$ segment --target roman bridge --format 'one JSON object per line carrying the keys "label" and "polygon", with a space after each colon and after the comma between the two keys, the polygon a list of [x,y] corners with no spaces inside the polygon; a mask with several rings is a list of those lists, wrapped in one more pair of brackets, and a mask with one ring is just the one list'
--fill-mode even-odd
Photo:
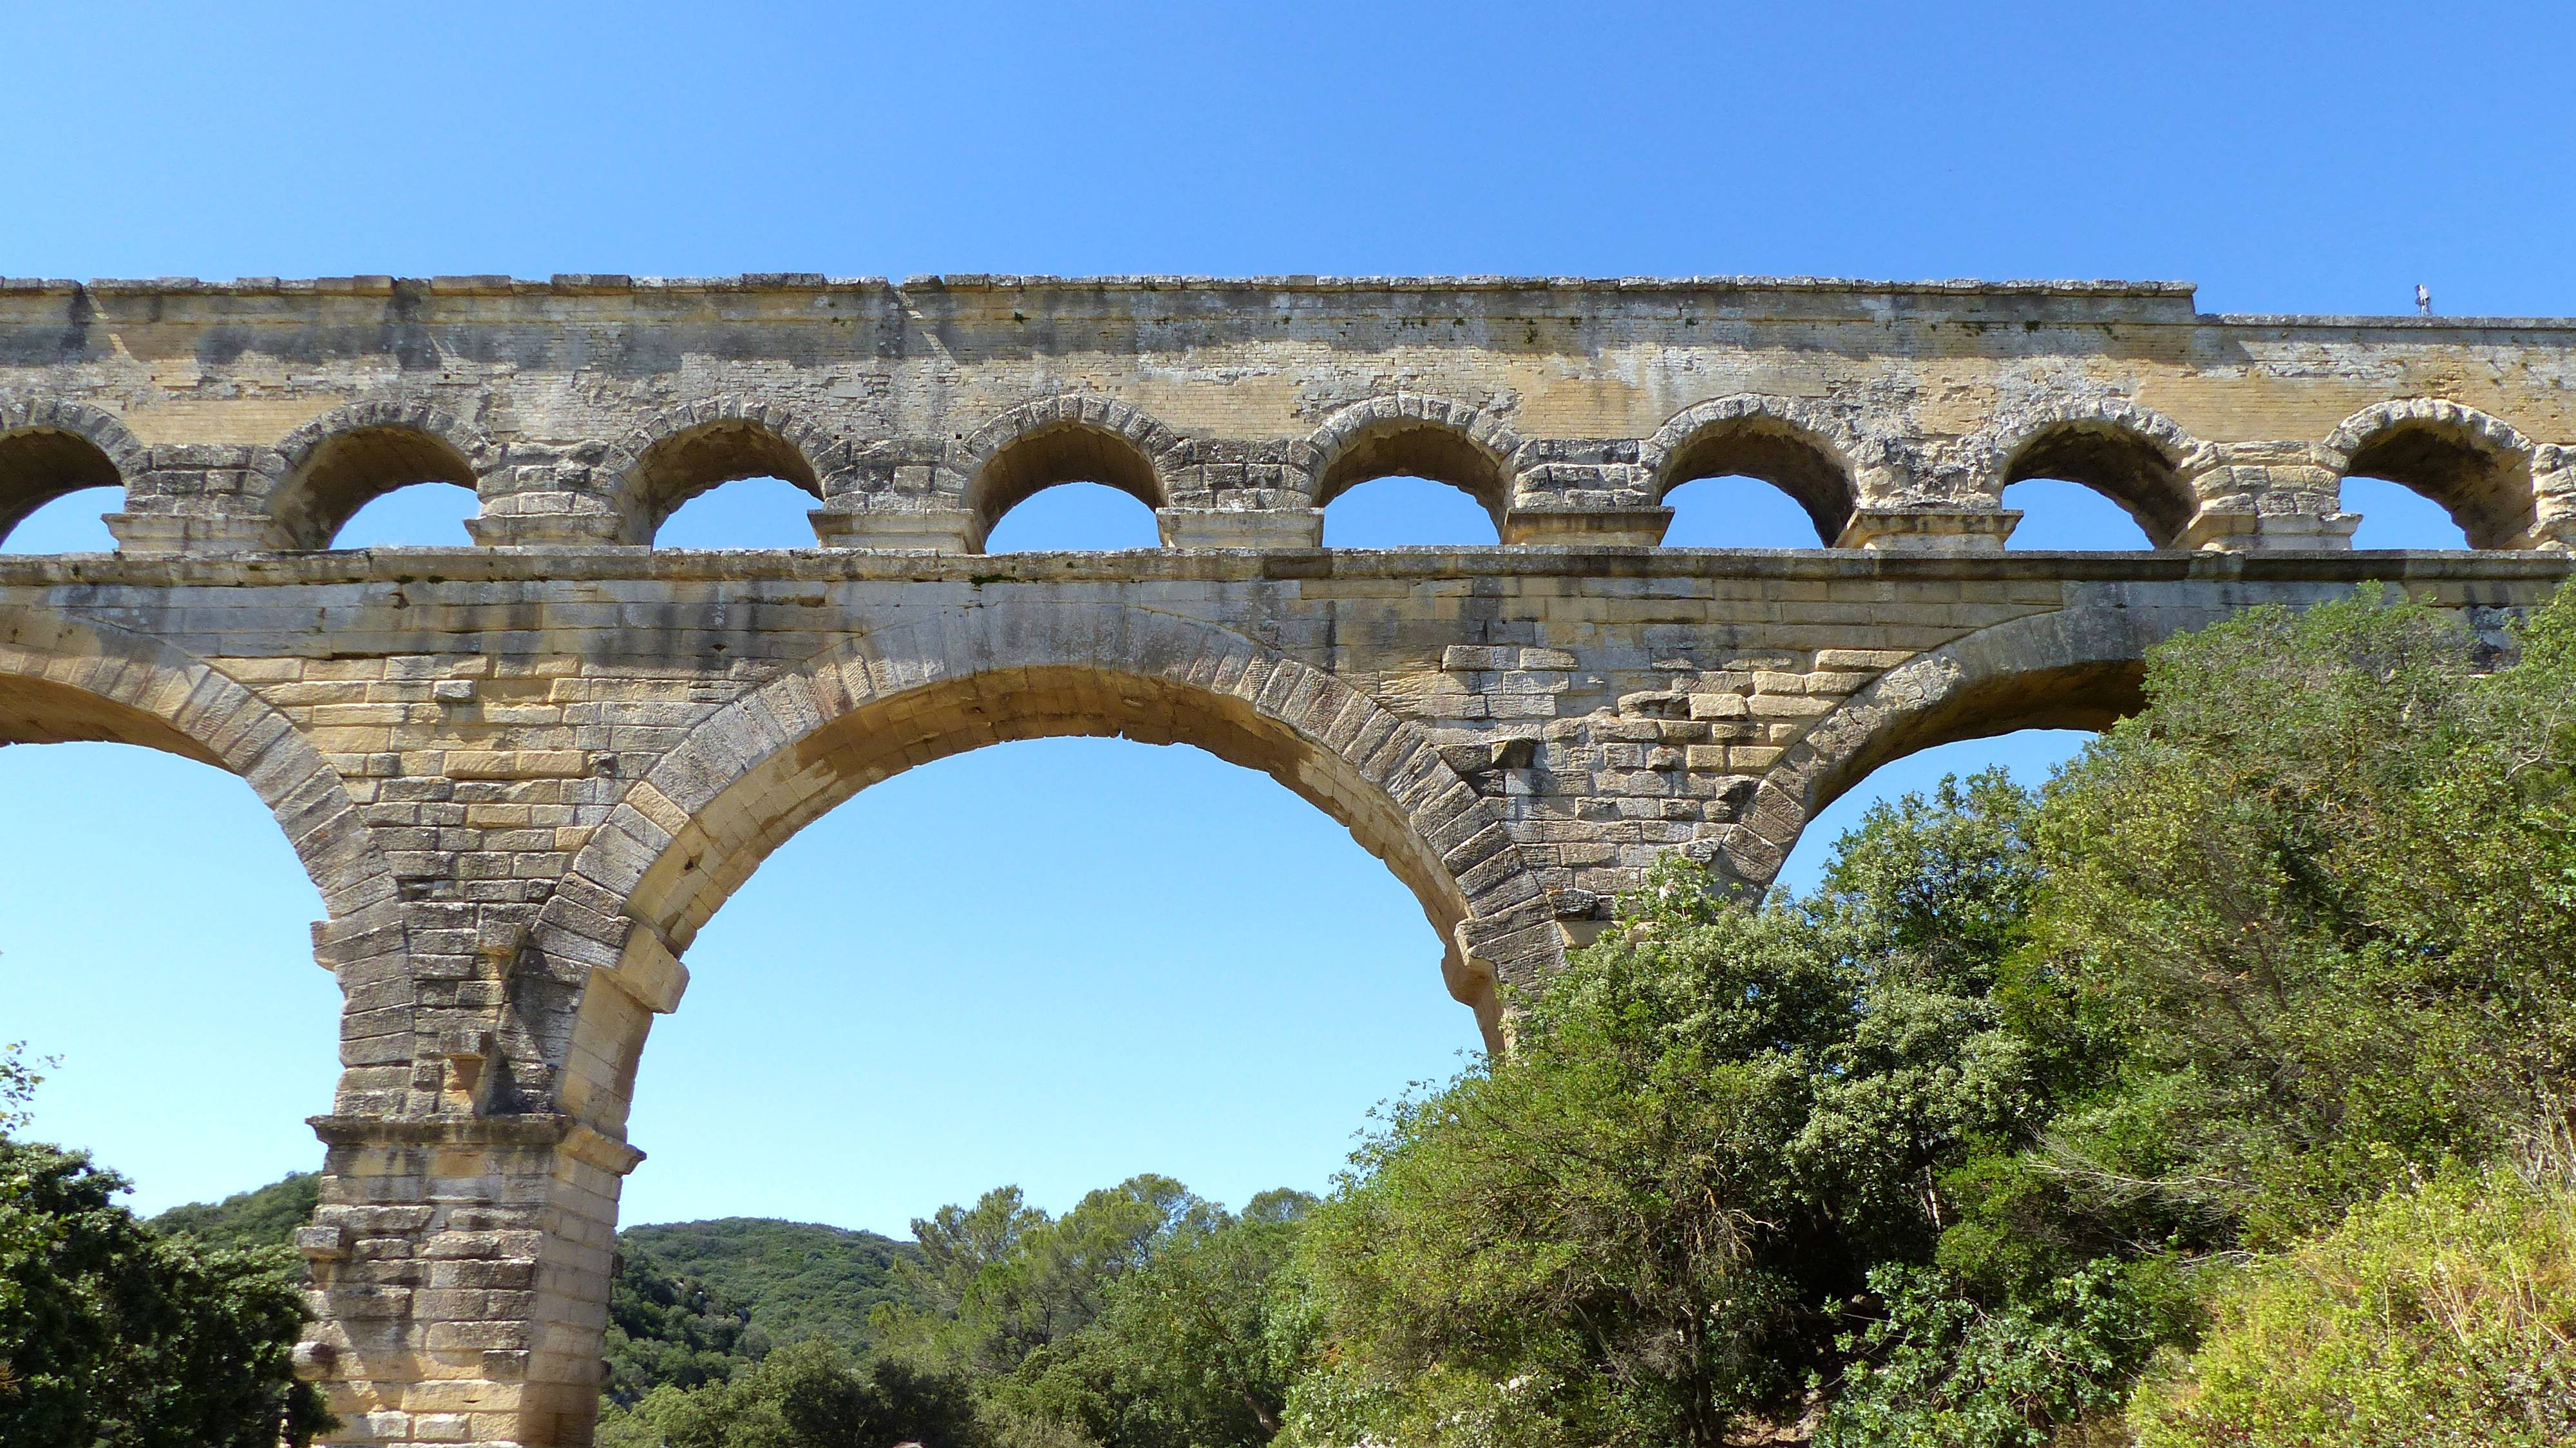
{"label": "roman bridge", "polygon": [[[863,787],[913,765],[999,740],[1075,733],[1193,744],[1273,776],[1345,824],[1413,890],[1446,945],[1445,983],[1498,1040],[1506,985],[1535,989],[1657,857],[1681,851],[1749,884],[1769,881],[1813,814],[1879,763],[1926,746],[2033,725],[2098,726],[2135,707],[2143,648],[2256,602],[2304,603],[2388,579],[2494,630],[2564,578],[2576,532],[2576,322],[2201,316],[2182,286],[1754,281],[640,280],[582,278],[0,284],[0,526],[76,490],[117,487],[116,554],[0,558],[0,741],[114,740],[171,751],[240,774],[273,810],[325,901],[313,945],[347,1000],[322,1208],[299,1239],[318,1283],[304,1368],[330,1386],[350,1443],[588,1443],[633,1077],[653,1016],[679,1005],[690,939],[774,846]],[[1500,547],[1356,552],[1318,548],[1320,509],[1356,483],[1395,474],[1454,484],[1494,515]],[[983,555],[985,533],[1017,501],[1064,481],[1105,482],[1156,509],[1157,551]],[[650,547],[661,520],[699,491],[762,475],[813,494],[814,550],[679,553]],[[1786,489],[1818,526],[1812,551],[1662,549],[1672,487],[1741,475]],[[2155,551],[2006,554],[2005,485],[2036,476],[2089,484],[2132,512]],[[476,491],[475,548],[331,551],[339,526],[376,495],[426,481]],[[2354,553],[2340,481],[2392,477],[2447,506],[2475,552]],[[1239,868],[1273,869],[1249,838]]]}

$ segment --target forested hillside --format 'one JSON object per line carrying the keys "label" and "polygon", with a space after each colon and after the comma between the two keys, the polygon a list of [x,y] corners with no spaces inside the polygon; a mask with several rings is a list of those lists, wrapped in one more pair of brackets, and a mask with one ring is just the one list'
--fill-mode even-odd
{"label": "forested hillside", "polygon": [[310,1222],[319,1196],[319,1173],[293,1173],[277,1182],[212,1203],[193,1203],[175,1207],[147,1220],[146,1225],[165,1236],[184,1236],[213,1247],[252,1247],[288,1245],[296,1229]]}

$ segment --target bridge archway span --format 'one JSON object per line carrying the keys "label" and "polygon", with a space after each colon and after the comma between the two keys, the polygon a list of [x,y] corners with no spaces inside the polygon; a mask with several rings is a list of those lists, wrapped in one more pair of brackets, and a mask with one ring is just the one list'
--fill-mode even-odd
{"label": "bridge archway span", "polygon": [[1064,483],[1093,482],[1123,491],[1154,510],[1169,506],[1171,461],[1186,444],[1178,434],[1130,404],[1097,393],[1070,393],[1016,407],[957,441],[948,469],[972,520],[970,541],[977,552],[1000,517],[1041,490]]}
{"label": "bridge archway span", "polygon": [[2022,618],[1981,630],[1894,667],[1819,721],[1762,782],[1743,817],[1746,826],[1726,847],[1729,867],[1744,881],[1768,885],[1810,822],[1879,767],[1925,749],[2029,729],[2101,730],[2143,707],[2144,656],[2149,648],[2176,633],[2216,623],[2223,614],[2185,608],[2076,608]]}
{"label": "bridge archway span", "polygon": [[2327,437],[2325,447],[2340,476],[2378,477],[2398,483],[2443,506],[2474,549],[2506,549],[2526,546],[2536,518],[2533,463],[2537,450],[2531,440],[2503,420],[2462,404],[2441,398],[2410,398],[2378,403],[2347,418]]}
{"label": "bridge archway span", "polygon": [[0,398],[0,541],[43,505],[75,492],[96,488],[123,488],[143,456],[144,446],[112,415],[94,407],[62,400],[29,401]]}
{"label": "bridge archway span", "polygon": [[541,925],[539,942],[552,958],[593,969],[571,1028],[562,1108],[612,1134],[620,1129],[648,1017],[629,992],[601,987],[643,941],[676,955],[769,854],[799,830],[868,786],[910,767],[992,743],[1082,734],[1197,745],[1229,762],[1265,772],[1342,823],[1412,890],[1449,949],[1442,968],[1452,995],[1474,1008],[1490,1042],[1500,1030],[1497,978],[1534,981],[1559,964],[1563,941],[1539,870],[1523,857],[1497,810],[1449,766],[1426,733],[1329,675],[1212,625],[1118,604],[1046,608],[1010,603],[957,610],[872,634],[767,685],[699,726],[626,795],[573,865]]}
{"label": "bridge archway span", "polygon": [[1976,447],[1985,493],[1999,501],[2006,486],[2036,479],[2059,479],[2081,484],[2112,500],[2133,517],[2156,549],[2176,548],[2200,506],[2191,478],[2207,450],[2205,445],[2161,413],[2120,398],[2056,399],[1987,432]]}
{"label": "bridge archway span", "polygon": [[167,645],[102,624],[56,620],[45,626],[30,620],[0,643],[0,745],[106,741],[155,749],[219,768],[242,778],[272,813],[322,897],[328,915],[322,944],[372,938],[377,946],[366,954],[400,961],[399,898],[390,866],[342,781],[287,718],[235,679]]}
{"label": "bridge archway span", "polygon": [[424,399],[396,398],[355,403],[329,412],[288,434],[261,463],[272,480],[267,496],[267,547],[278,550],[327,550],[343,526],[365,505],[400,488],[426,482],[448,483],[481,493],[483,478],[499,466],[501,449],[491,437]]}
{"label": "bridge archway span", "polygon": [[1419,477],[1453,486],[1467,493],[1494,519],[1498,530],[1511,499],[1521,438],[1496,416],[1471,405],[1418,393],[1400,392],[1361,400],[1337,411],[1308,436],[1306,453],[1314,507],[1323,507],[1354,486],[1383,477]]}
{"label": "bridge archway span", "polygon": [[1771,484],[1790,496],[1810,516],[1825,547],[1838,541],[1859,505],[1853,442],[1832,419],[1791,399],[1758,394],[1737,394],[1697,403],[1675,415],[1641,446],[1639,460],[1658,503],[1680,485],[1707,477],[1746,476]]}
{"label": "bridge archway span", "polygon": [[619,443],[602,468],[613,481],[620,543],[650,545],[663,524],[684,504],[721,484],[755,477],[777,477],[822,500],[827,477],[844,451],[830,434],[787,410],[732,394],[663,410],[651,416]]}

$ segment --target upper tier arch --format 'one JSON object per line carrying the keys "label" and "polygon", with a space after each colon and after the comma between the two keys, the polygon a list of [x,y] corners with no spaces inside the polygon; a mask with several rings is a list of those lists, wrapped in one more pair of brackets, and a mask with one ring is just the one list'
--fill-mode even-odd
{"label": "upper tier arch", "polygon": [[2533,477],[2534,443],[2511,425],[2483,411],[2441,398],[2408,398],[2377,403],[2346,418],[2327,438],[2325,446],[2340,475],[2379,477],[2402,484],[2444,506],[2473,548],[2500,549],[2528,546],[2536,515]]}
{"label": "upper tier arch", "polygon": [[120,420],[100,409],[64,400],[0,399],[0,541],[44,504],[74,492],[101,487],[123,487],[136,470],[145,449]]}
{"label": "upper tier arch", "polygon": [[1499,524],[1511,501],[1520,436],[1494,414],[1468,404],[1414,392],[1397,392],[1352,403],[1329,416],[1306,440],[1307,475],[1314,505],[1322,508],[1353,486],[1381,477],[1414,476],[1448,484],[1469,493]]}
{"label": "upper tier arch", "polygon": [[343,526],[367,503],[399,488],[422,482],[444,482],[481,492],[485,477],[499,467],[502,450],[490,436],[430,402],[416,398],[388,398],[350,404],[327,413],[290,432],[259,465],[268,476],[266,546],[278,550],[326,550]]}
{"label": "upper tier arch", "polygon": [[619,542],[650,545],[663,523],[682,505],[719,484],[769,475],[790,482],[820,500],[825,494],[825,477],[843,462],[846,449],[829,433],[786,409],[738,394],[726,394],[655,412],[620,441],[601,468],[613,481]]}
{"label": "upper tier arch", "polygon": [[1982,492],[1999,502],[2006,486],[2041,477],[2083,483],[2127,510],[2157,549],[2177,547],[2200,506],[2190,477],[2207,461],[2205,445],[2163,414],[2119,397],[2056,398],[1999,420],[1972,445]]}
{"label": "upper tier arch", "polygon": [[1676,414],[1640,445],[1639,462],[1657,503],[1679,485],[1702,478],[1737,475],[1753,477],[1785,491],[1811,517],[1822,543],[1830,547],[1842,536],[1860,503],[1853,462],[1858,443],[1836,417],[1793,399],[1746,393],[1706,400]]}
{"label": "upper tier arch", "polygon": [[969,542],[976,552],[1001,516],[1040,490],[1065,482],[1095,482],[1124,491],[1155,510],[1168,506],[1171,469],[1185,442],[1178,434],[1127,402],[1096,393],[1067,393],[1016,407],[956,440],[946,469],[972,520]]}

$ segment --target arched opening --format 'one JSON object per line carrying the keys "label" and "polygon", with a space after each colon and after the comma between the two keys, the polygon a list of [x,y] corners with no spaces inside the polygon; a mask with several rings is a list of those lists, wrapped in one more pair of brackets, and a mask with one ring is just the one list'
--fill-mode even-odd
{"label": "arched opening", "polygon": [[1103,551],[1156,548],[1161,544],[1155,512],[1129,492],[1098,483],[1075,482],[1044,487],[1008,511],[991,527],[984,544],[985,553],[1080,550]]}
{"label": "arched opening", "polygon": [[[0,997],[8,1001],[6,1036],[64,1060],[38,1104],[37,1136],[96,1149],[105,1163],[136,1178],[142,1210],[244,1189],[319,1163],[320,1152],[301,1119],[330,1107],[338,1068],[340,993],[330,975],[312,967],[311,923],[390,889],[346,843],[353,809],[309,751],[260,724],[275,717],[222,676],[133,654],[45,655],[0,647],[0,797],[45,826],[0,837]],[[285,810],[309,833],[297,844],[279,827]],[[63,681],[96,677],[105,693]],[[251,739],[249,759],[226,757]]]}
{"label": "arched opening", "polygon": [[[2373,479],[2395,484],[2437,504],[2454,524],[2467,547],[2508,548],[2527,535],[2535,517],[2529,457],[2486,432],[2461,423],[2437,419],[2407,419],[2375,430],[2348,453],[2345,479]],[[2370,512],[2358,504],[2388,499],[2347,492],[2346,507],[2364,514],[2363,529],[2370,529]],[[2441,542],[2378,543],[2387,533],[2371,529],[2375,546],[2442,547]],[[2356,546],[2371,546],[2356,533]],[[2411,526],[2404,533],[2420,536]]]}
{"label": "arched opening", "polygon": [[[271,547],[283,550],[319,550],[335,546],[343,530],[362,509],[386,495],[424,483],[451,484],[471,495],[478,485],[472,464],[454,444],[430,431],[402,425],[362,426],[330,435],[315,445],[270,496]],[[443,495],[434,493],[418,501],[399,504],[387,519],[407,529],[425,522],[434,532],[443,527],[453,505],[438,507]],[[410,545],[416,540],[406,536],[364,546]]]}
{"label": "arched opening", "polygon": [[[1268,779],[1185,745],[1165,748],[1112,738],[1048,738],[968,750],[869,785],[772,853],[689,945],[690,988],[676,1013],[653,1025],[628,1134],[652,1155],[627,1181],[620,1217],[631,1224],[758,1214],[907,1236],[906,1222],[1008,1181],[1059,1212],[1083,1192],[1150,1168],[1230,1203],[1276,1185],[1322,1190],[1369,1108],[1416,1080],[1445,1074],[1480,1043],[1476,1026],[1426,967],[1442,950],[1412,895],[1329,818]],[[882,902],[853,930],[851,882]],[[745,1160],[797,1161],[794,1172],[744,1174]]]}
{"label": "arched opening", "polygon": [[1322,545],[1336,548],[1477,547],[1498,545],[1501,536],[1493,515],[1481,502],[1460,488],[1415,475],[1371,479],[1346,489],[1324,509]]}
{"label": "arched opening", "polygon": [[[728,417],[671,432],[643,450],[624,478],[629,540],[667,547],[813,547],[816,541],[803,509],[822,498],[821,483],[812,463],[793,442],[758,421]],[[706,512],[692,517],[681,534],[664,532],[685,506],[723,485],[758,479],[762,484],[751,490],[727,489],[722,501],[710,498]],[[805,496],[801,507],[789,495],[790,488]]]}
{"label": "arched opening", "polygon": [[[1005,516],[1041,493],[1068,484],[1089,483],[1127,495],[1149,511],[1166,506],[1165,494],[1151,458],[1128,436],[1110,428],[1076,420],[1061,420],[1018,435],[986,459],[967,485],[967,502],[973,517],[978,551],[986,550],[995,527]],[[1055,505],[1087,510],[1081,494]]]}
{"label": "arched opening", "polygon": [[1666,547],[1799,549],[1819,546],[1817,522],[1807,508],[1782,488],[1750,475],[1729,475],[1695,479],[1672,488],[1662,500],[1674,512],[1661,543]]}
{"label": "arched opening", "polygon": [[[2106,422],[2079,420],[2053,424],[2030,435],[2013,454],[2003,472],[2008,506],[2020,506],[2009,486],[2036,480],[2078,484],[2109,500],[2130,517],[2151,548],[2174,547],[2197,509],[2196,499],[2166,446],[2128,427]],[[2037,519],[2040,541],[2024,540],[2035,519],[2026,516],[2010,543],[2019,547],[2124,546],[2116,543],[2067,544],[2044,541],[2059,531],[2044,518]],[[2065,506],[2049,494],[2024,490],[2018,498]],[[2080,525],[2087,534],[2103,531],[2089,518]]]}
{"label": "arched opening", "polygon": [[666,549],[805,549],[817,546],[810,515],[816,499],[804,488],[776,475],[739,478],[704,490],[675,509],[653,534],[654,547]]}
{"label": "arched opening", "polygon": [[[92,531],[71,525],[78,516],[94,517],[119,508],[124,481],[114,461],[94,441],[68,430],[38,426],[0,433],[0,542],[14,552],[101,551],[114,546],[111,537],[101,549],[97,540],[106,533],[102,522]],[[42,511],[49,515],[35,533],[22,540],[18,535]],[[88,512],[92,502],[100,504],[95,513]]]}
{"label": "arched opening", "polygon": [[[86,1149],[136,1185],[127,1204],[145,1216],[188,1201],[214,1200],[320,1166],[323,1153],[303,1119],[330,1108],[339,1067],[340,993],[330,974],[313,966],[309,923],[323,913],[315,890],[268,810],[240,778],[160,749],[75,741],[0,748],[0,791],[14,818],[46,825],[0,832],[0,1035],[60,1061],[37,1098],[30,1138]],[[51,707],[43,733],[83,732]],[[10,735],[30,733],[20,711]]]}
{"label": "arched opening", "polygon": [[409,484],[379,495],[357,510],[330,540],[330,547],[347,550],[398,547],[468,547],[474,542],[467,524],[480,513],[480,500],[472,488],[443,482]]}
{"label": "arched opening", "polygon": [[111,552],[119,546],[105,520],[107,514],[123,510],[122,487],[92,487],[61,495],[31,510],[0,538],[0,553],[37,554]]}
{"label": "arched opening", "polygon": [[[2203,609],[2144,607],[2070,609],[2034,615],[1977,631],[1892,668],[1820,720],[1787,752],[1760,785],[1744,817],[1750,829],[1726,847],[1727,864],[1740,878],[1766,885],[1776,879],[1821,816],[1885,765],[1949,745],[2034,731],[2098,731],[2143,707],[2144,657],[2149,647],[2179,631],[2207,626],[2220,616]],[[2045,755],[2069,752],[2069,740],[2033,745]]]}
{"label": "arched opening", "polygon": [[[1834,544],[1850,522],[1857,502],[1846,468],[1822,441],[1776,418],[1748,414],[1712,424],[1689,436],[1668,454],[1657,479],[1664,504],[1676,510],[1665,546],[1738,547],[1803,547]],[[1804,525],[1794,523],[1783,502],[1794,505]]]}
{"label": "arched opening", "polygon": [[2152,549],[2155,544],[2133,514],[2091,485],[2042,477],[2010,484],[2002,494],[2002,507],[2021,514],[2005,544],[2011,551],[2127,551]]}
{"label": "arched opening", "polygon": [[1967,777],[1994,768],[2004,769],[2018,784],[2035,790],[2081,752],[2098,730],[2067,728],[2024,728],[1933,745],[1883,761],[1810,818],[1773,883],[1803,897],[1818,888],[1842,838],[1861,826],[1872,809],[1910,794],[1931,795],[1945,776]]}
{"label": "arched opening", "polygon": [[2349,543],[2355,550],[2466,550],[2472,545],[2448,508],[2406,484],[2358,475],[2342,478],[2339,489],[2341,510],[2361,517]]}
{"label": "arched opening", "polygon": [[1487,447],[1450,425],[1400,416],[1365,427],[1341,441],[1317,476],[1316,500],[1324,509],[1324,545],[1336,547],[1477,546],[1497,544],[1509,490],[1509,464]]}
{"label": "arched opening", "polygon": [[[774,848],[863,788],[916,766],[993,743],[1066,737],[1117,737],[1158,744],[1190,743],[1232,764],[1269,774],[1337,820],[1412,889],[1452,958],[1445,963],[1454,994],[1496,1020],[1491,981],[1472,975],[1456,958],[1455,929],[1471,912],[1452,865],[1397,804],[1357,769],[1243,698],[1154,677],[1075,665],[1005,667],[936,680],[851,709],[744,771],[691,815],[690,826],[661,850],[631,892],[628,910],[679,951]],[[1053,631],[1081,627],[1077,620],[1049,618],[1032,626]],[[696,762],[676,752],[663,768],[693,769]],[[1003,618],[984,626],[1007,630],[1017,621]],[[1405,748],[1428,750],[1427,741],[1406,741]],[[979,609],[979,622],[1005,608]]]}
{"label": "arched opening", "polygon": [[1808,819],[1816,818],[1886,765],[1944,746],[2031,731],[2097,732],[2143,707],[2144,667],[2138,657],[2073,658],[1957,678],[1948,688],[1916,707],[1889,714],[1849,748],[1820,761],[1807,792]]}

